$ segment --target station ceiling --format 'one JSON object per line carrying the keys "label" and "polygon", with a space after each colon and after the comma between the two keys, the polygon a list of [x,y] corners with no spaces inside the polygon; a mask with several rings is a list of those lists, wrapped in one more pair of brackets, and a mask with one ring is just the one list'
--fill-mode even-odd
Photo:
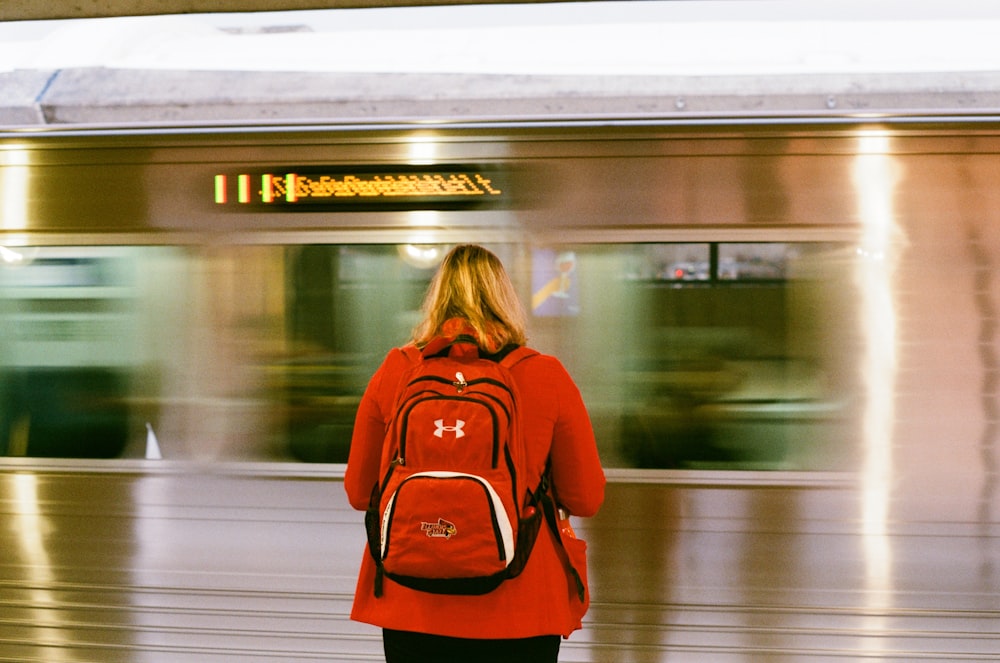
{"label": "station ceiling", "polygon": [[[36,125],[315,121],[505,117],[666,117],[912,113],[1000,113],[1000,53],[993,44],[1000,31],[1000,3],[983,0],[885,0],[876,12],[866,0],[759,1],[741,0],[634,2],[589,2],[505,0],[0,0],[0,127]],[[316,12],[301,25],[270,24],[272,11],[384,8],[385,12]],[[456,6],[455,10],[382,23],[382,14],[425,14],[392,8]],[[119,21],[56,20],[129,17]],[[517,14],[495,22],[492,13]],[[726,5],[725,20],[719,20],[719,5]]]}
{"label": "station ceiling", "polygon": [[[243,12],[322,9],[484,4],[502,4],[497,0],[476,1],[466,0],[146,0],[139,2],[134,0],[4,0],[0,5],[0,21],[64,19],[141,15],[229,12]],[[504,4],[531,2],[531,0],[503,0]]]}

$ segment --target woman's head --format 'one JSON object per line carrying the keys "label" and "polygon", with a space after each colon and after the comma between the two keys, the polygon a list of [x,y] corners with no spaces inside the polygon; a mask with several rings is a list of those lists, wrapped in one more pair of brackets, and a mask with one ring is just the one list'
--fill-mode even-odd
{"label": "woman's head", "polygon": [[478,245],[461,245],[454,248],[447,254],[432,281],[423,304],[424,319],[414,332],[414,341],[421,346],[440,334],[445,323],[452,318],[462,318],[475,330],[482,346],[487,350],[495,351],[510,343],[524,344],[526,340],[525,314],[512,283],[501,261],[493,253]]}

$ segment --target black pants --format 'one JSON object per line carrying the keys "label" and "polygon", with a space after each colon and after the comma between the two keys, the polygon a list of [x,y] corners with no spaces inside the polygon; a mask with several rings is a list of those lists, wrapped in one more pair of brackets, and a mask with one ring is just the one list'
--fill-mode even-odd
{"label": "black pants", "polygon": [[385,629],[383,633],[384,649],[387,663],[556,663],[560,644],[559,635],[514,639],[486,640],[456,638]]}

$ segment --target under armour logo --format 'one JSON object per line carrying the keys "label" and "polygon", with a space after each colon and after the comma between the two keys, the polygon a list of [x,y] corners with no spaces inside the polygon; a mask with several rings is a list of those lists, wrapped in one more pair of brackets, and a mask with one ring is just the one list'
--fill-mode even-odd
{"label": "under armour logo", "polygon": [[457,419],[454,426],[444,426],[444,419],[439,419],[434,422],[437,427],[434,433],[435,437],[443,438],[444,433],[445,431],[454,432],[456,438],[462,438],[465,434],[462,430],[465,424],[464,420]]}

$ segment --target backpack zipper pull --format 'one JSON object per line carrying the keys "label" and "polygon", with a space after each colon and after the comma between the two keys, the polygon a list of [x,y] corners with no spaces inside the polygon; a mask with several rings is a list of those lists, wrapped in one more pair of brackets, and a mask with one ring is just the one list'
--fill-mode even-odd
{"label": "backpack zipper pull", "polygon": [[466,381],[462,372],[456,372],[456,381],[452,383],[456,388],[458,393],[462,392],[464,388],[468,386],[468,384]]}

